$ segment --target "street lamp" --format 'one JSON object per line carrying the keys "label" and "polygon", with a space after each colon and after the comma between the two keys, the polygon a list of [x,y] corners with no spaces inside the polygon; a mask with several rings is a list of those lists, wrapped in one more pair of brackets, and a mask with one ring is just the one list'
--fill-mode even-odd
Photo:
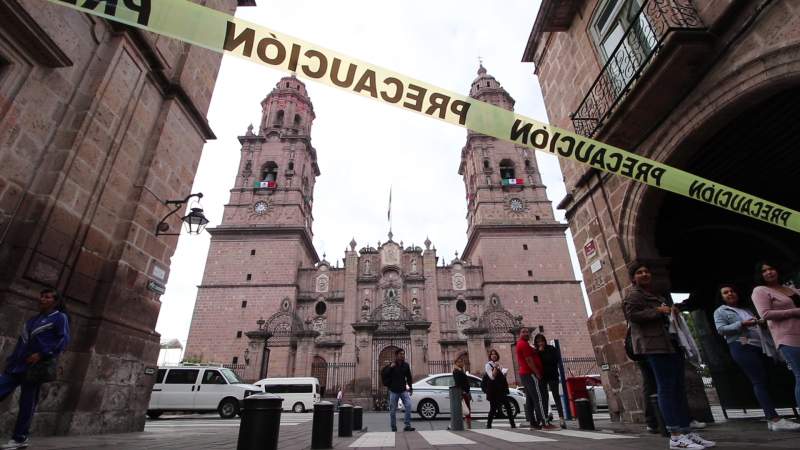
{"label": "street lamp", "polygon": [[[198,207],[190,208],[190,212],[180,220],[185,224],[188,233],[198,235],[203,231],[209,222],[203,213],[203,209]],[[166,233],[169,229],[169,224],[165,222],[169,217],[175,213],[194,196],[200,199],[204,196],[201,192],[187,196],[184,200],[167,200],[162,203],[168,206],[175,206],[158,224],[156,228],[156,236],[171,236],[178,235],[181,233]]]}

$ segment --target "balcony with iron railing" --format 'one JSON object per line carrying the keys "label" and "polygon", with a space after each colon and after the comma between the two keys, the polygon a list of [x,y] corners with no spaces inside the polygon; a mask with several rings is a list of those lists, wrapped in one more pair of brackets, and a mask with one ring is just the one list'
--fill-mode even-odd
{"label": "balcony with iron railing", "polygon": [[673,108],[684,92],[698,81],[704,63],[712,49],[712,39],[691,0],[645,0],[609,57],[598,76],[571,117],[576,132],[588,137],[602,137],[607,142],[621,146],[635,142],[667,112]]}

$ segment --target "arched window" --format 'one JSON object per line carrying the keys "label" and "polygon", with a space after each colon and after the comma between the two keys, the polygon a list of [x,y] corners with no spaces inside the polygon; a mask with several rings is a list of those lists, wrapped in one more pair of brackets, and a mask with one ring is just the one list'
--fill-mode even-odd
{"label": "arched window", "polygon": [[261,181],[276,181],[277,177],[278,168],[277,164],[273,161],[269,161],[262,166],[261,175]]}
{"label": "arched window", "polygon": [[511,160],[505,159],[500,162],[499,166],[501,178],[504,179],[516,179],[515,173],[514,164]]}
{"label": "arched window", "polygon": [[283,110],[279,110],[276,115],[275,117],[274,124],[276,126],[282,126],[284,121],[284,112]]}
{"label": "arched window", "polygon": [[485,170],[490,169],[490,161],[488,159],[484,159],[483,162],[483,167]]}
{"label": "arched window", "polygon": [[289,161],[288,163],[287,170],[292,171],[294,170],[294,163],[293,161]]}
{"label": "arched window", "polygon": [[530,169],[531,167],[531,161],[529,159],[525,159],[525,163],[524,161],[525,167],[526,169]]}
{"label": "arched window", "polygon": [[298,114],[297,113],[294,117],[294,122],[293,120],[294,126],[295,128],[299,128],[301,126],[302,120],[301,116]]}

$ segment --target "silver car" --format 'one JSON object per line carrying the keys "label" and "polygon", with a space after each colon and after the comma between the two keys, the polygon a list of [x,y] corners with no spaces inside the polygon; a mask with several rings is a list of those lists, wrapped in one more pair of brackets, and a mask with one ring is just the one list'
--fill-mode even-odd
{"label": "silver car", "polygon": [[[417,412],[422,419],[431,420],[440,415],[449,415],[450,410],[449,387],[455,385],[452,373],[441,373],[428,376],[412,384],[413,390],[411,398],[412,410]],[[472,400],[471,404],[473,416],[480,415],[488,415],[490,404],[485,394],[480,388],[481,379],[471,374],[467,374],[471,387]],[[524,393],[510,387],[508,397],[515,417],[525,401]]]}

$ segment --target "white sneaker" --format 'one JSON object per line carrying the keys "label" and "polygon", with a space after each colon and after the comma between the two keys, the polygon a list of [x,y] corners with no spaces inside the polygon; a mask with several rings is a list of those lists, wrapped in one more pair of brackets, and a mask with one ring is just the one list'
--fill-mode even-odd
{"label": "white sneaker", "polygon": [[669,442],[669,449],[685,449],[700,450],[706,448],[701,445],[695,443],[689,439],[688,439],[687,435],[671,436]]}
{"label": "white sneaker", "polygon": [[789,421],[785,419],[781,418],[780,420],[774,422],[768,420],[769,430],[774,431],[795,431],[800,429],[800,424]]}
{"label": "white sneaker", "polygon": [[707,424],[705,422],[701,422],[696,420],[692,420],[690,423],[690,427],[693,429],[702,429],[706,428]]}
{"label": "white sneaker", "polygon": [[29,447],[30,442],[30,438],[26,438],[23,442],[19,442],[13,439],[10,440],[5,444],[0,447],[0,449],[5,450],[20,449]]}
{"label": "white sneaker", "polygon": [[686,435],[689,440],[696,444],[703,446],[705,448],[710,448],[715,446],[716,442],[704,439],[695,433],[690,433]]}

